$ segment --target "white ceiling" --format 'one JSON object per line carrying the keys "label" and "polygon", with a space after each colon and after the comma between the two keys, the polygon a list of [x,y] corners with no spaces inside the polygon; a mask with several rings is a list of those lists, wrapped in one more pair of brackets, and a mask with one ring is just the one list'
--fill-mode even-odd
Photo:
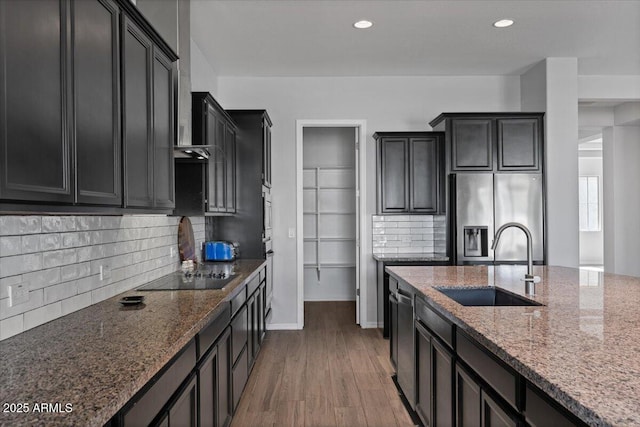
{"label": "white ceiling", "polygon": [[[640,0],[496,0],[492,1],[478,0],[414,1],[394,0],[191,0],[191,35],[219,76],[291,76],[434,75],[518,75],[545,57],[578,57],[579,75],[640,75]],[[367,18],[376,24],[370,30],[354,30],[351,23]],[[494,29],[491,23],[502,18],[510,18],[516,21],[512,28]]]}

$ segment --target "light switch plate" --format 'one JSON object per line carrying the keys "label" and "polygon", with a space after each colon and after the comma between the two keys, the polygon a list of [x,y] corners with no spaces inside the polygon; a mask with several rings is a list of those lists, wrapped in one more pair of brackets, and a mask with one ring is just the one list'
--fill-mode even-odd
{"label": "light switch plate", "polygon": [[295,228],[289,228],[288,231],[288,237],[291,238],[295,238]]}
{"label": "light switch plate", "polygon": [[29,282],[23,282],[16,285],[8,286],[7,288],[9,296],[9,306],[11,306],[25,303],[29,301]]}

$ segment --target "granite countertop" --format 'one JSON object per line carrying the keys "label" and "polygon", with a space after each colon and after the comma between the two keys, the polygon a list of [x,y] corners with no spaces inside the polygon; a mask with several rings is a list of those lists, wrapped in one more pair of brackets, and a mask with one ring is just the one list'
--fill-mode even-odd
{"label": "granite countertop", "polygon": [[[141,293],[133,290],[55,320],[0,342],[0,404],[25,403],[30,404],[30,413],[0,412],[0,426],[34,425],[61,426],[102,426],[211,320],[224,308],[224,303],[237,293],[236,289],[264,264],[265,260],[238,260],[235,267],[236,277],[223,290],[144,291],[144,307],[124,307],[117,301],[124,296]],[[34,403],[60,403],[58,413],[34,412]]]}
{"label": "granite countertop", "polygon": [[445,316],[508,364],[588,424],[596,426],[640,426],[640,278],[560,267],[534,266],[534,274],[542,277],[542,282],[536,285],[536,296],[531,298],[545,305],[532,307],[464,307],[437,291],[434,286],[476,286],[496,285],[524,296],[524,284],[520,280],[525,271],[524,266],[396,267],[386,267],[392,275],[403,279],[419,291]]}
{"label": "granite countertop", "polygon": [[389,262],[449,262],[449,257],[445,253],[429,252],[422,253],[395,253],[373,254],[373,257],[376,261]]}

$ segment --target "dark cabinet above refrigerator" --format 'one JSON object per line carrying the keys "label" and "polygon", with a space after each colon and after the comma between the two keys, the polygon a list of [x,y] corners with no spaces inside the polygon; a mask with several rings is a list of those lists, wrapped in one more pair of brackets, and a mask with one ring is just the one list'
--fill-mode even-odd
{"label": "dark cabinet above refrigerator", "polygon": [[543,161],[543,113],[443,113],[429,123],[436,130],[446,132],[447,170],[451,172],[514,172],[518,171],[533,172],[541,172]]}

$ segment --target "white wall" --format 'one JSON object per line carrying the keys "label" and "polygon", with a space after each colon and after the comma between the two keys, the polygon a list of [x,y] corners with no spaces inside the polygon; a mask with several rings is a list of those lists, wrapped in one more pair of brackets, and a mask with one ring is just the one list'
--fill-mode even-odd
{"label": "white wall", "polygon": [[579,262],[578,191],[578,82],[576,58],[547,58],[524,74],[521,79],[522,111],[545,111],[545,155],[547,242],[547,264],[554,265],[577,267]]}
{"label": "white wall", "polygon": [[199,47],[195,41],[191,38],[190,42],[191,64],[191,91],[199,91],[210,92],[215,97],[217,97],[218,91],[218,79],[217,74],[212,65],[207,60]]}
{"label": "white wall", "polygon": [[580,100],[625,100],[630,101],[640,99],[640,75],[591,75],[587,76],[578,76],[578,95]]}
{"label": "white wall", "polygon": [[[376,159],[372,134],[376,131],[415,130],[430,130],[428,122],[442,112],[471,111],[520,111],[520,80],[518,76],[440,77],[371,77],[241,78],[219,76],[217,101],[225,108],[242,109],[267,109],[273,121],[273,187],[274,275],[273,323],[279,325],[297,325],[296,240],[287,237],[287,229],[296,227],[296,119],[318,120],[331,120],[346,119],[367,121],[367,170],[367,210],[363,217],[367,231],[371,229],[371,219],[376,207],[375,169]],[[375,263],[372,257],[365,267],[367,272],[366,285],[370,303],[362,317],[363,323],[376,323],[376,302],[375,298],[376,274]],[[371,234],[361,238],[371,241]]]}
{"label": "white wall", "polygon": [[[602,222],[600,231],[580,231],[580,265],[603,265],[604,261],[603,248],[604,250],[603,235]],[[594,152],[598,156],[582,157],[579,158],[579,176],[599,176],[599,189],[601,209],[599,214],[602,215],[603,189],[603,170],[601,152]]]}
{"label": "white wall", "polygon": [[640,229],[638,222],[640,207],[640,193],[639,189],[640,177],[640,126],[615,126],[605,128],[603,134],[603,161],[605,182],[604,193],[605,198],[603,219],[605,228],[604,239],[604,267],[606,272],[640,276]]}

